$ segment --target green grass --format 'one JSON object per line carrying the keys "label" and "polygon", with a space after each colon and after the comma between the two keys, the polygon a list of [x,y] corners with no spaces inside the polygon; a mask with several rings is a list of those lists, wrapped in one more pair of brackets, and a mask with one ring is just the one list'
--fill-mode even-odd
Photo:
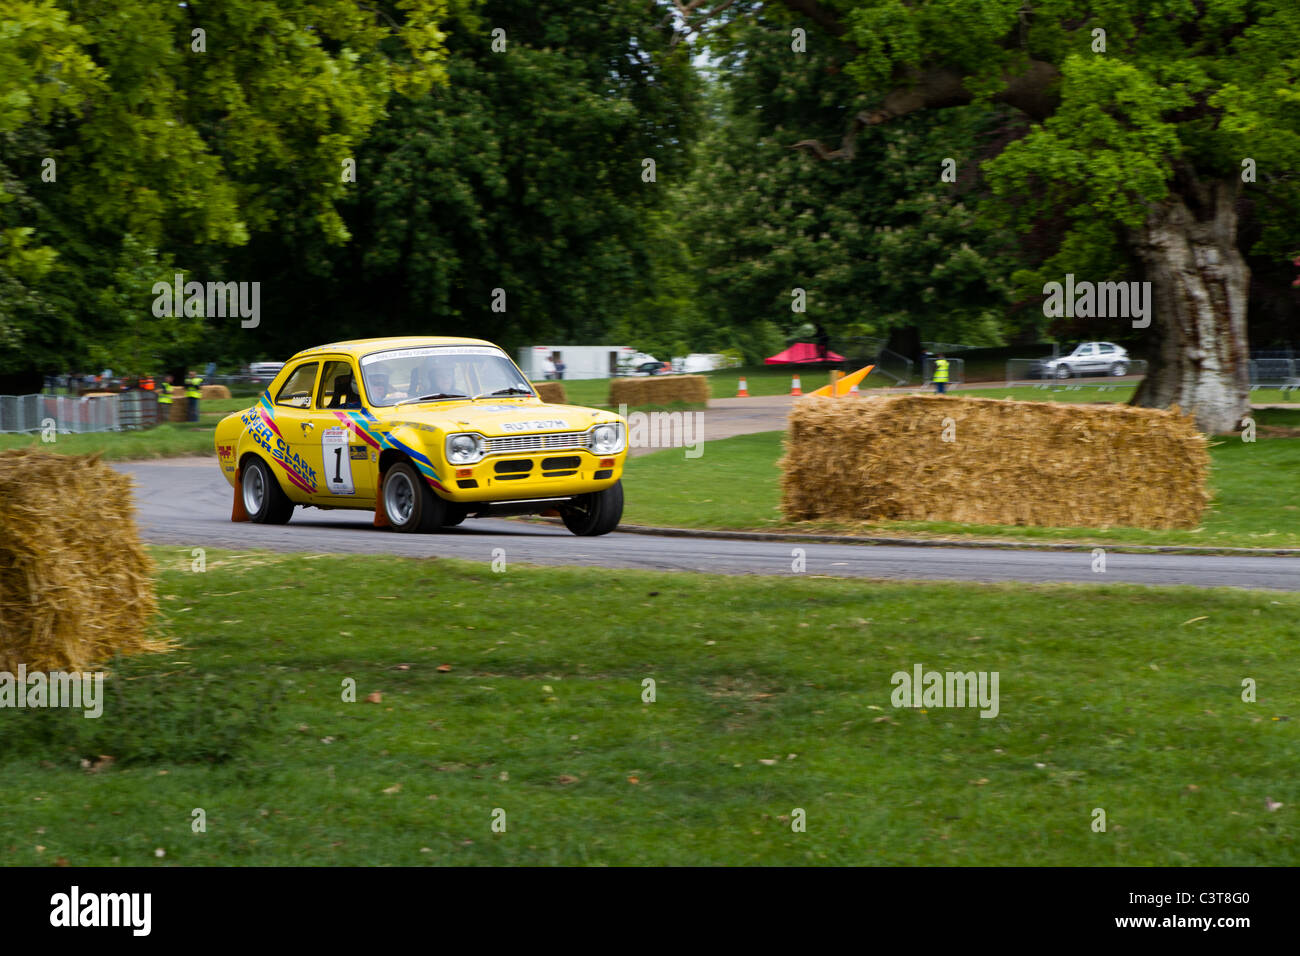
{"label": "green grass", "polygon": [[1104,379],[1096,383],[1067,385],[1047,384],[1040,386],[989,387],[957,386],[949,391],[962,396],[1023,401],[1081,403],[1109,402],[1116,403],[1126,402],[1132,397],[1135,386],[1129,383],[1109,384]]}
{"label": "green grass", "polygon": [[769,432],[704,443],[702,457],[687,460],[679,448],[628,459],[624,523],[656,526],[956,538],[971,538],[1152,545],[1173,544],[1206,547],[1300,548],[1300,502],[1295,493],[1295,475],[1300,472],[1300,438],[1266,438],[1269,428],[1300,428],[1300,412],[1285,410],[1257,411],[1257,441],[1251,444],[1227,436],[1211,447],[1213,499],[1199,530],[1048,528],[968,525],[945,522],[786,522],[780,512],[780,473],[775,464],[783,453],[783,432]]}
{"label": "green grass", "polygon": [[[486,548],[482,563],[373,557],[208,552],[206,573],[191,573],[189,548],[157,549],[165,628],[185,642],[173,652],[130,661],[98,722],[69,712],[5,711],[0,730],[0,861],[11,865],[528,864],[749,864],[1296,865],[1298,850],[1300,669],[1291,648],[1300,595],[1133,587],[874,583],[793,575],[773,578],[521,567],[494,575]],[[975,709],[894,709],[891,674],[913,668],[999,672],[1000,716],[982,720]],[[807,813],[807,832],[795,834],[787,822],[796,807]],[[1241,702],[1244,678],[1258,680],[1258,703]],[[1091,831],[1094,807],[1107,812],[1107,833]],[[344,680],[355,679],[358,703],[341,702]],[[191,832],[193,809],[205,810],[207,833]],[[491,832],[494,809],[506,811],[506,833]],[[656,681],[656,703],[641,702],[645,679]],[[114,756],[95,773],[79,766]]]}
{"label": "green grass", "polygon": [[205,419],[210,416],[214,419],[218,420],[233,412],[242,411],[253,406],[257,402],[257,398],[237,397],[229,399],[212,399],[202,400],[200,404],[200,414]]}
{"label": "green grass", "polygon": [[[1111,383],[1102,378],[1064,383],[1051,382],[1039,385],[1002,387],[980,383],[957,386],[951,390],[964,396],[1027,401],[1051,401],[1085,403],[1092,402],[1128,402],[1136,389],[1133,383]],[[1255,405],[1281,403],[1300,405],[1300,392],[1283,393],[1280,389],[1257,389],[1250,392],[1251,403]]]}
{"label": "green grass", "polygon": [[108,460],[130,460],[214,454],[214,421],[201,421],[197,423],[167,423],[148,430],[58,435],[56,441],[49,443],[42,442],[40,435],[0,434],[0,451],[16,448],[35,447],[60,454],[75,455],[98,453]]}
{"label": "green grass", "polygon": [[[801,390],[806,393],[829,382],[829,372],[823,369],[765,366],[747,366],[704,373],[709,382],[713,399],[735,397],[740,377],[746,378],[750,396],[786,395],[790,392],[792,377],[797,373],[801,379]],[[568,401],[574,405],[605,406],[608,398],[610,379],[563,380]],[[865,383],[867,387],[882,387],[894,383],[874,375]]]}
{"label": "green grass", "polygon": [[[1135,386],[1130,382],[1114,383],[1101,377],[1060,383],[1054,382],[1008,387],[987,382],[955,386],[951,390],[967,396],[1034,401],[1097,402],[1127,402],[1132,396]],[[792,375],[800,374],[802,391],[806,393],[829,382],[829,372],[819,369],[796,369],[792,367],[748,366],[706,373],[713,398],[735,398],[739,379],[745,376],[750,396],[789,395]],[[608,397],[609,379],[563,381],[569,402],[576,405],[604,406]],[[1280,389],[1259,389],[1251,392],[1251,403],[1300,403],[1300,392],[1283,393]],[[892,387],[896,383],[873,372],[862,385],[867,388]],[[923,390],[932,392],[932,386]]]}

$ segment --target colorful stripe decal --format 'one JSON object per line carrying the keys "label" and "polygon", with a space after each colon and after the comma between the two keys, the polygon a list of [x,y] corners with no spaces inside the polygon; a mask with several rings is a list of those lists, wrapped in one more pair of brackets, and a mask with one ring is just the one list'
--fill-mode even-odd
{"label": "colorful stripe decal", "polygon": [[427,456],[397,439],[377,430],[378,421],[365,409],[358,411],[347,411],[335,410],[334,414],[343,422],[352,426],[354,432],[373,447],[398,450],[407,455],[430,484],[436,489],[446,491],[445,486],[441,482],[432,462]]}

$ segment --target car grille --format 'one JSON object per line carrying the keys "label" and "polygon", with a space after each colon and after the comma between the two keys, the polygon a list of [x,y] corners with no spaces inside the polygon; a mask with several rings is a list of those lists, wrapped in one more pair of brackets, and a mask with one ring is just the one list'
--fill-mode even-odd
{"label": "car grille", "polygon": [[589,436],[587,432],[564,432],[556,433],[485,438],[486,454],[490,454],[556,449],[587,448]]}

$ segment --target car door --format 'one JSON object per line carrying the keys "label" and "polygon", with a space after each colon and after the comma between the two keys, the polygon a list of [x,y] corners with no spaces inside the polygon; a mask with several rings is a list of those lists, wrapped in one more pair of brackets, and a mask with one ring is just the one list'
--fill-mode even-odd
{"label": "car door", "polygon": [[1088,374],[1094,372],[1096,367],[1096,346],[1091,343],[1084,343],[1077,349],[1075,361],[1071,364],[1075,374]]}
{"label": "car door", "polygon": [[301,441],[303,458],[318,466],[319,480],[313,501],[322,504],[366,506],[374,501],[377,466],[377,451],[361,432],[358,419],[363,417],[364,408],[355,365],[350,357],[341,356],[322,356],[322,366],[311,406],[302,413],[296,440]]}
{"label": "car door", "polygon": [[312,395],[320,363],[314,359],[300,362],[291,371],[272,399],[271,413],[261,412],[268,429],[265,448],[274,466],[291,486],[290,497],[297,501],[305,502],[318,492],[320,467],[318,462],[310,456],[301,436],[314,426],[310,422]]}

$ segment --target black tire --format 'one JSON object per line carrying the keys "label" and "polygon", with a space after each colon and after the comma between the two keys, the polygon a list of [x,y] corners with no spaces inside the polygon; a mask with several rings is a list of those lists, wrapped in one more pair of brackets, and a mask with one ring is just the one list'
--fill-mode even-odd
{"label": "black tire", "polygon": [[1071,370],[1068,365],[1062,363],[1057,366],[1053,373],[1056,379],[1060,380],[1064,380],[1071,377]]}
{"label": "black tire", "polygon": [[468,509],[465,505],[460,505],[448,502],[444,502],[445,513],[442,523],[442,527],[453,527],[462,523],[468,515]]}
{"label": "black tire", "polygon": [[1122,362],[1118,362],[1111,366],[1110,371],[1112,375],[1117,377],[1125,375],[1127,372],[1127,365]]}
{"label": "black tire", "polygon": [[259,458],[252,458],[244,467],[241,474],[241,493],[245,509],[251,522],[269,524],[285,524],[290,520],[295,506],[280,487],[268,465]]}
{"label": "black tire", "polygon": [[384,509],[391,528],[395,531],[403,533],[430,533],[443,526],[447,504],[435,494],[425,478],[409,462],[399,462],[388,469],[383,478]]}
{"label": "black tire", "polygon": [[609,533],[617,527],[623,512],[624,498],[621,480],[606,489],[578,496],[571,506],[562,509],[561,516],[566,527],[573,533],[580,536],[595,536]]}

